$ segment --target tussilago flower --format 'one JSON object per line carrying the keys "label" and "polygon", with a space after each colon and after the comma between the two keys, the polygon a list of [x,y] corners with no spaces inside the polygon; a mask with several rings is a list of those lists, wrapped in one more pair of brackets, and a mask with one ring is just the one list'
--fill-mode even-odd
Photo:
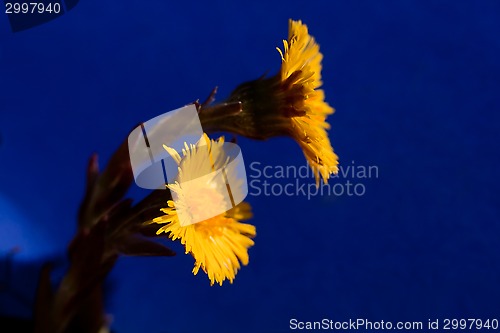
{"label": "tussilago flower", "polygon": [[[313,170],[318,184],[321,178],[326,182],[331,174],[338,172],[338,159],[332,148],[327,133],[330,126],[326,121],[327,116],[333,113],[334,109],[326,103],[323,90],[319,89],[322,84],[321,71],[322,67],[321,62],[323,57],[319,50],[319,46],[308,32],[308,28],[300,21],[289,20],[289,37],[284,42],[284,50],[277,49],[281,53],[282,63],[281,70],[276,76],[269,78],[263,78],[242,84],[235,90],[224,104],[206,108],[200,114],[200,118],[205,129],[227,131],[258,139],[265,139],[276,136],[289,136],[295,139],[302,149],[309,164]],[[239,108],[238,112],[233,111],[239,103]]]}
{"label": "tussilago flower", "polygon": [[330,174],[338,172],[338,160],[332,149],[326,130],[331,127],[326,121],[326,117],[335,111],[324,100],[324,92],[318,88],[322,85],[321,76],[321,61],[323,57],[319,50],[319,46],[308,33],[307,26],[295,21],[289,20],[289,36],[288,41],[284,41],[284,54],[279,50],[282,57],[281,79],[285,87],[291,87],[284,94],[283,98],[291,112],[297,115],[290,118],[293,130],[293,135],[302,148],[307,159],[316,174],[317,182],[320,174],[326,183]]}
{"label": "tussilago flower", "polygon": [[[209,139],[205,134],[196,145],[186,145],[182,152],[182,158],[174,149],[164,146],[171,156],[177,162],[179,171],[176,182],[167,186],[176,198],[176,204],[170,199],[167,204],[169,206],[160,210],[165,214],[146,223],[166,224],[158,230],[157,234],[164,232],[173,240],[179,239],[185,247],[186,253],[191,253],[196,261],[192,273],[196,275],[201,267],[208,276],[212,285],[216,282],[222,285],[223,281],[227,279],[232,283],[241,264],[247,265],[249,261],[248,250],[254,243],[252,239],[256,234],[256,228],[252,225],[239,222],[253,217],[249,203],[243,202],[226,212],[196,223],[181,224],[179,215],[196,220],[196,215],[200,213],[225,211],[220,209],[224,199],[221,194],[227,188],[219,188],[227,184],[222,184],[209,176],[213,170],[223,169],[227,171],[226,175],[232,184],[231,191],[239,191],[243,180],[234,179],[235,175],[231,173],[232,168],[225,168],[229,160],[223,150],[224,138],[215,141]],[[192,181],[202,177],[203,181]]]}

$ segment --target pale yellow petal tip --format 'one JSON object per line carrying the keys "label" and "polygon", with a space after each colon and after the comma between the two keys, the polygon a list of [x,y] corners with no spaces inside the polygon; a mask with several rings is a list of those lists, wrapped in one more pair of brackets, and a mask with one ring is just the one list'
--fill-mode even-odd
{"label": "pale yellow petal tip", "polygon": [[181,159],[181,158],[177,151],[174,149],[163,144],[163,147],[172,158],[178,164],[180,163]]}
{"label": "pale yellow petal tip", "polygon": [[210,145],[210,139],[206,133],[203,133],[203,134],[199,141],[203,144],[203,143],[207,145]]}

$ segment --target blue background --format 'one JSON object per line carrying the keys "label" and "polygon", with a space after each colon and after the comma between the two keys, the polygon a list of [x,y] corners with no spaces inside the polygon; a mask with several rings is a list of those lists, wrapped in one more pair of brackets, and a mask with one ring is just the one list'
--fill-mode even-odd
{"label": "blue background", "polygon": [[[491,318],[500,316],[500,204],[499,199],[500,61],[500,1],[461,2],[450,1],[252,2],[245,5],[220,1],[192,5],[178,1],[112,1],[82,0],[74,9],[52,22],[18,33],[11,33],[6,15],[0,13],[0,204],[2,257],[15,244],[21,245],[13,288],[30,300],[36,285],[36,274],[27,274],[25,266],[31,262],[34,268],[49,257],[64,257],[65,248],[74,233],[77,208],[83,195],[85,167],[91,152],[98,152],[103,165],[134,125],[205,96],[218,84],[218,100],[224,99],[237,84],[279,70],[280,58],[276,48],[287,35],[287,18],[302,19],[319,42],[324,56],[323,78],[327,101],[338,110],[329,120],[332,125],[330,137],[342,165],[377,165],[380,177],[364,181],[367,193],[361,197],[248,197],[256,214],[252,221],[257,227],[256,245],[250,249],[250,264],[238,273],[235,284],[211,287],[205,274],[191,275],[193,260],[175,243],[178,254],[175,258],[121,258],[110,276],[107,310],[112,315],[115,332],[287,332],[289,319],[309,320],[363,318],[389,321],[406,320],[427,322],[427,318]],[[280,138],[262,142],[239,139],[247,166],[253,161],[274,165],[304,165],[304,156],[294,141]],[[4,291],[0,297],[2,314],[30,315],[29,309]],[[139,198],[146,193],[136,188],[131,195]]]}

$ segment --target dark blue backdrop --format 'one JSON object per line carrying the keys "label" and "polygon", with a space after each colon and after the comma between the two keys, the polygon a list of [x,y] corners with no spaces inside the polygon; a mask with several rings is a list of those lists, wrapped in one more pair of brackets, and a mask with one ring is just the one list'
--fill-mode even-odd
{"label": "dark blue backdrop", "polygon": [[[250,265],[241,270],[234,284],[211,288],[205,275],[191,276],[193,261],[177,244],[178,256],[172,259],[122,258],[111,274],[108,306],[115,332],[286,332],[290,318],[305,320],[364,318],[375,320],[399,320],[426,321],[430,318],[488,318],[500,316],[500,206],[498,192],[500,83],[500,5],[499,1],[463,2],[450,1],[252,2],[242,5],[215,0],[203,5],[171,1],[110,1],[82,0],[73,10],[51,22],[20,33],[11,33],[6,16],[0,12],[0,170],[1,214],[16,225],[1,224],[2,254],[17,241],[27,250],[17,260],[41,262],[44,256],[62,256],[75,228],[75,216],[84,188],[84,170],[90,153],[98,152],[103,163],[135,124],[205,96],[218,84],[220,100],[241,82],[279,69],[280,57],[275,49],[287,35],[287,18],[302,19],[319,42],[324,56],[324,87],[328,102],[338,110],[330,119],[332,142],[342,164],[378,165],[380,177],[366,181],[366,194],[361,197],[250,197],[258,233],[255,246],[250,249]],[[304,157],[295,142],[285,139],[258,142],[240,139],[246,163],[304,165]],[[32,298],[36,276],[18,269],[14,288]],[[29,311],[3,292],[2,312],[29,316]],[[19,229],[14,239],[4,228]],[[145,195],[137,188],[132,195]]]}

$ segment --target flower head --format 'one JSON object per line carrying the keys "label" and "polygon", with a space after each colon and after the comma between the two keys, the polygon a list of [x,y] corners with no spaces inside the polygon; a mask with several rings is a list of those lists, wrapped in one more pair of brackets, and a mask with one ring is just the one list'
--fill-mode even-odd
{"label": "flower head", "polygon": [[[224,143],[223,137],[216,141],[208,139],[205,134],[197,145],[186,145],[182,152],[182,158],[173,148],[165,147],[173,159],[177,162],[179,171],[176,182],[167,186],[176,198],[176,202],[169,200],[166,207],[160,210],[165,214],[146,223],[166,224],[157,230],[157,234],[164,232],[173,240],[179,239],[184,246],[186,253],[191,253],[196,261],[192,272],[196,275],[201,267],[208,276],[212,285],[216,282],[222,285],[223,281],[227,279],[232,283],[240,267],[240,262],[247,266],[249,259],[248,248],[254,244],[252,238],[257,234],[254,225],[239,222],[252,217],[251,208],[248,203],[243,202],[226,212],[221,206],[224,200],[220,186],[226,186],[210,176],[212,170],[225,169],[227,178],[236,177],[231,172],[231,168],[225,168],[228,162],[222,147]],[[239,182],[235,179],[231,179],[232,191],[238,191]],[[200,222],[196,222],[198,215],[207,214],[211,217]],[[192,223],[182,224],[180,214],[183,218],[194,219]],[[215,215],[209,213],[224,211],[224,213]],[[203,181],[192,181],[203,177]]]}
{"label": "flower head", "polygon": [[[323,90],[319,89],[322,84],[321,71],[322,67],[321,62],[323,57],[319,50],[319,46],[308,32],[308,28],[300,21],[289,20],[289,38],[283,41],[284,45],[284,51],[279,50],[282,60],[281,70],[276,76],[269,78],[263,78],[242,84],[235,90],[224,104],[202,110],[200,117],[205,128],[232,132],[256,139],[265,139],[276,136],[289,136],[295,139],[301,147],[308,162],[313,170],[318,184],[321,178],[326,182],[331,174],[338,172],[338,159],[332,147],[326,131],[331,127],[326,121],[327,116],[333,113],[334,109],[325,102],[325,96]],[[240,106],[238,112],[233,112],[238,102]],[[225,115],[223,110],[229,110]]]}
{"label": "flower head", "polygon": [[288,41],[284,40],[284,53],[278,49],[282,57],[281,76],[282,85],[289,88],[284,91],[284,104],[291,116],[292,135],[302,148],[308,162],[315,173],[318,183],[320,174],[326,183],[330,174],[338,172],[338,159],[332,148],[326,131],[330,126],[326,121],[326,117],[334,112],[333,108],[324,101],[324,91],[318,88],[322,85],[321,76],[321,61],[323,57],[319,50],[319,46],[309,34],[307,26],[298,21],[290,20]]}

